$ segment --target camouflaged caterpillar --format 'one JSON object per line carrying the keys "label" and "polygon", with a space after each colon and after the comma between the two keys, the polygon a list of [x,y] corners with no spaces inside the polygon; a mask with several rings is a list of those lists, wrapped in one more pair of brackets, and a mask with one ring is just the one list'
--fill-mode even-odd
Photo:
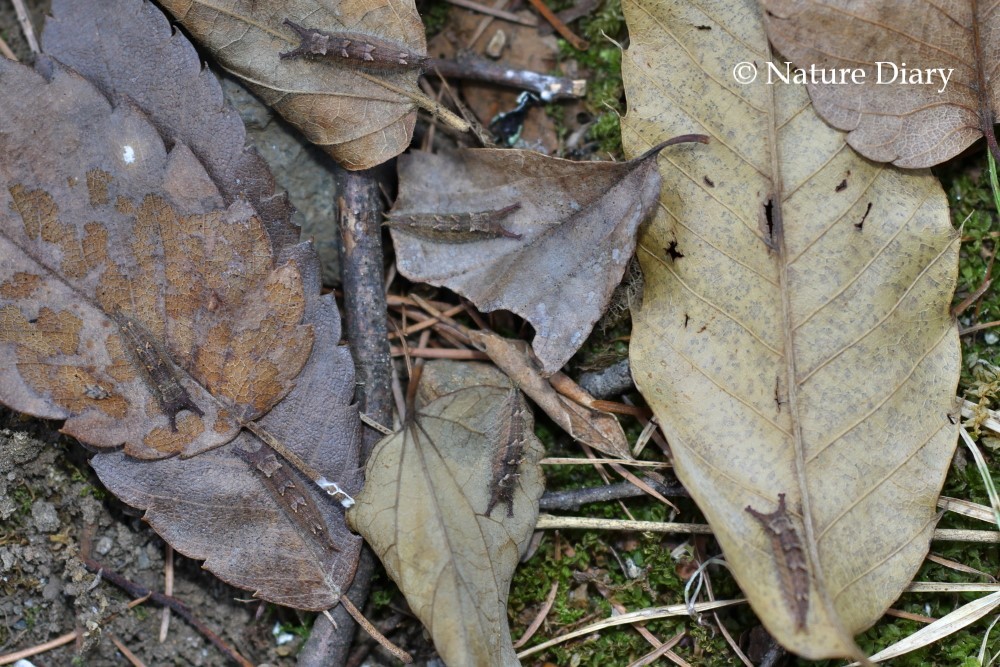
{"label": "camouflaged caterpillar", "polygon": [[512,388],[498,412],[499,426],[497,430],[498,435],[491,461],[490,499],[485,513],[488,517],[498,503],[507,503],[507,518],[513,517],[513,493],[519,477],[518,468],[524,460],[523,452],[526,439],[524,413],[525,407],[517,389]]}
{"label": "camouflaged caterpillar", "polygon": [[803,545],[793,522],[786,510],[785,494],[781,492],[778,496],[779,502],[777,510],[767,514],[759,512],[748,506],[744,509],[759,522],[771,541],[783,594],[788,605],[794,611],[797,631],[805,631],[808,611],[810,582],[808,567]]}
{"label": "camouflaged caterpillar", "polygon": [[176,415],[184,409],[203,417],[204,413],[197,405],[185,388],[181,385],[176,371],[169,360],[167,355],[146,329],[134,319],[117,311],[110,316],[118,326],[126,351],[142,374],[147,385],[156,398],[161,410],[168,418],[173,432],[177,432]]}
{"label": "camouflaged caterpillar", "polygon": [[327,551],[340,552],[340,548],[333,540],[326,527],[324,518],[310,496],[300,486],[301,482],[289,467],[282,464],[277,455],[270,447],[263,445],[256,452],[237,447],[235,451],[238,456],[251,465],[262,475],[262,480],[275,501],[284,508],[289,519],[313,536]]}
{"label": "camouflaged caterpillar", "polygon": [[279,54],[281,59],[287,59],[304,57],[325,58],[344,64],[375,70],[395,70],[422,69],[426,63],[427,57],[414,52],[400,43],[361,33],[345,32],[331,33],[312,28],[306,28],[286,19],[283,23],[296,32],[301,41],[299,46],[290,51]]}
{"label": "camouflaged caterpillar", "polygon": [[523,235],[512,232],[504,227],[501,221],[512,213],[520,208],[520,204],[516,203],[501,209],[451,214],[421,213],[388,214],[385,226],[428,240],[446,243],[465,243],[497,238],[521,239]]}

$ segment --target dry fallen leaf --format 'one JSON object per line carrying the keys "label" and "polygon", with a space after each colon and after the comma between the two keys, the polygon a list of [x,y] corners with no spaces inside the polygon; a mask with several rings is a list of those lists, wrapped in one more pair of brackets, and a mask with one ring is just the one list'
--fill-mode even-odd
{"label": "dry fallen leaf", "polygon": [[615,458],[632,458],[631,451],[623,430],[615,417],[584,406],[558,393],[543,375],[527,343],[519,340],[510,340],[489,332],[469,331],[469,337],[475,346],[486,353],[495,364],[558,425],[573,438]]}
{"label": "dry fallen leaf", "polygon": [[718,139],[707,146],[664,153],[662,208],[639,240],[639,254],[646,282],[643,302],[635,317],[630,353],[633,376],[668,437],[677,474],[708,518],[737,579],[768,631],[786,647],[809,659],[859,655],[851,637],[876,621],[912,578],[926,553],[937,516],[936,500],[955,447],[954,397],[961,363],[956,325],[949,311],[957,274],[958,236],[950,224],[946,200],[937,181],[927,172],[905,172],[859,158],[813,111],[801,85],[737,85],[730,74],[735,63],[772,61],[759,8],[753,0],[701,2],[630,0],[623,4],[632,39],[622,66],[630,110],[622,125],[626,149],[636,154],[668,136],[697,130]]}
{"label": "dry fallen leaf", "polygon": [[367,466],[365,487],[348,517],[353,527],[366,538],[406,597],[411,609],[427,627],[444,662],[449,665],[518,666],[512,646],[505,612],[510,579],[535,527],[543,484],[540,466],[542,447],[533,432],[533,419],[522,397],[502,373],[484,364],[437,361],[426,364],[420,379],[415,419],[377,445]]}
{"label": "dry fallen leaf", "polygon": [[287,393],[312,348],[312,327],[301,324],[305,301],[298,262],[308,250],[304,245],[284,253],[288,260],[278,265],[265,227],[243,200],[225,207],[220,193],[190,150],[178,141],[168,152],[155,128],[130,103],[114,107],[87,81],[48,62],[48,80],[23,65],[0,59],[0,153],[5,157],[0,166],[0,281],[0,399],[14,409],[41,417],[66,420],[62,430],[96,447],[124,446],[127,454],[145,459],[195,453],[229,442],[244,422],[260,417]]}
{"label": "dry fallen leaf", "polygon": [[175,32],[161,11],[145,0],[54,0],[41,38],[45,53],[83,76],[116,105],[126,98],[139,107],[163,136],[186,145],[196,155],[221,192],[227,205],[245,196],[264,223],[276,251],[299,241],[299,229],[290,221],[291,207],[285,194],[275,195],[272,173],[257,152],[245,148],[245,129],[238,112],[223,104],[223,94],[217,79],[205,68],[190,42],[179,32]]}
{"label": "dry fallen leaf", "polygon": [[[189,459],[174,458],[155,461],[138,461],[118,452],[96,455],[91,462],[106,487],[130,505],[146,510],[144,519],[180,553],[205,561],[204,567],[231,584],[255,591],[256,597],[301,609],[318,610],[333,607],[353,577],[362,541],[345,524],[343,507],[291,467],[251,433],[244,431],[231,444]],[[306,321],[316,326],[316,342],[310,359],[291,393],[257,423],[347,494],[354,494],[362,483],[358,457],[360,422],[356,406],[351,405],[354,389],[352,362],[347,348],[337,346],[341,326],[332,296],[320,298],[316,269],[306,272],[309,298]]]}
{"label": "dry fallen leaf", "polygon": [[[160,4],[180,21],[195,40],[207,47],[223,68],[243,80],[251,90],[348,169],[365,169],[381,163],[401,153],[409,144],[416,118],[412,94],[418,94],[419,57],[425,55],[424,28],[412,0],[293,0],[285,3],[274,0],[241,1],[165,0]],[[285,57],[304,44],[295,26],[327,33],[319,39],[328,56],[312,55]]]}
{"label": "dry fallen leaf", "polygon": [[658,149],[630,162],[572,162],[522,150],[472,149],[449,155],[412,153],[399,157],[400,192],[389,217],[400,272],[411,280],[444,286],[466,297],[484,311],[507,309],[529,320],[536,330],[533,346],[545,372],[551,374],[563,366],[581,346],[606,307],[634,252],[636,229],[655,205],[661,183],[655,167]]}
{"label": "dry fallen leaf", "polygon": [[[933,166],[959,154],[984,134],[994,154],[1000,156],[994,131],[1000,89],[993,74],[1000,51],[1000,12],[995,4],[963,0],[947,0],[935,4],[907,1],[888,2],[844,0],[816,1],[762,0],[767,32],[776,49],[799,67],[827,70],[825,77],[830,80],[832,69],[865,72],[858,84],[850,73],[842,83],[808,85],[817,112],[835,127],[849,131],[848,144],[870,159],[910,168]],[[785,58],[774,58],[783,75]]]}

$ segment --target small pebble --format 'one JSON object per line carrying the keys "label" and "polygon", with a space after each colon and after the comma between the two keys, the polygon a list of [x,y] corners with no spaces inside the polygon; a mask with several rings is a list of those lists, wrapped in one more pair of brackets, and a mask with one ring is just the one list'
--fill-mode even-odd
{"label": "small pebble", "polygon": [[996,345],[999,340],[1000,342],[1000,335],[993,331],[987,331],[984,335],[984,341],[989,345]]}
{"label": "small pebble", "polygon": [[485,49],[485,52],[488,57],[495,59],[499,59],[506,44],[507,40],[506,33],[502,30],[498,29],[491,38]]}
{"label": "small pebble", "polygon": [[113,546],[113,541],[107,536],[102,536],[97,541],[95,548],[96,551],[99,555],[104,556],[110,552]]}
{"label": "small pebble", "polygon": [[47,533],[54,533],[59,529],[60,521],[53,504],[42,500],[38,500],[32,505],[31,512],[35,525],[40,532]]}

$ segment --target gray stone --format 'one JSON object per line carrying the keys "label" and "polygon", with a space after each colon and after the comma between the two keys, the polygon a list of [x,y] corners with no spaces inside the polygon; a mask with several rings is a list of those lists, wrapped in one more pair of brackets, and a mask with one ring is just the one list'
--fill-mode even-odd
{"label": "gray stone", "polygon": [[49,502],[41,500],[37,500],[32,505],[31,512],[34,523],[39,532],[46,533],[54,533],[59,529],[60,521],[53,504]]}

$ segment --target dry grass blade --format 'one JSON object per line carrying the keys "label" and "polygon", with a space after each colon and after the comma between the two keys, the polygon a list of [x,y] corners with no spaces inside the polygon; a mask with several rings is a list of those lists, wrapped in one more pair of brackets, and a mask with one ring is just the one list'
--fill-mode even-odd
{"label": "dry grass blade", "polygon": [[[608,628],[617,626],[644,622],[655,619],[682,616],[688,615],[688,608],[685,603],[645,609],[639,611],[622,614],[587,625],[521,652],[516,655],[521,660],[529,656],[566,641]],[[745,603],[745,599],[735,599],[701,603],[697,603],[693,607],[696,612],[701,613]]]}
{"label": "dry grass blade", "polygon": [[[882,651],[870,657],[871,662],[879,662],[895,658],[938,641],[977,621],[1000,607],[1000,590],[965,605]],[[861,663],[852,663],[849,667],[856,667]]]}

